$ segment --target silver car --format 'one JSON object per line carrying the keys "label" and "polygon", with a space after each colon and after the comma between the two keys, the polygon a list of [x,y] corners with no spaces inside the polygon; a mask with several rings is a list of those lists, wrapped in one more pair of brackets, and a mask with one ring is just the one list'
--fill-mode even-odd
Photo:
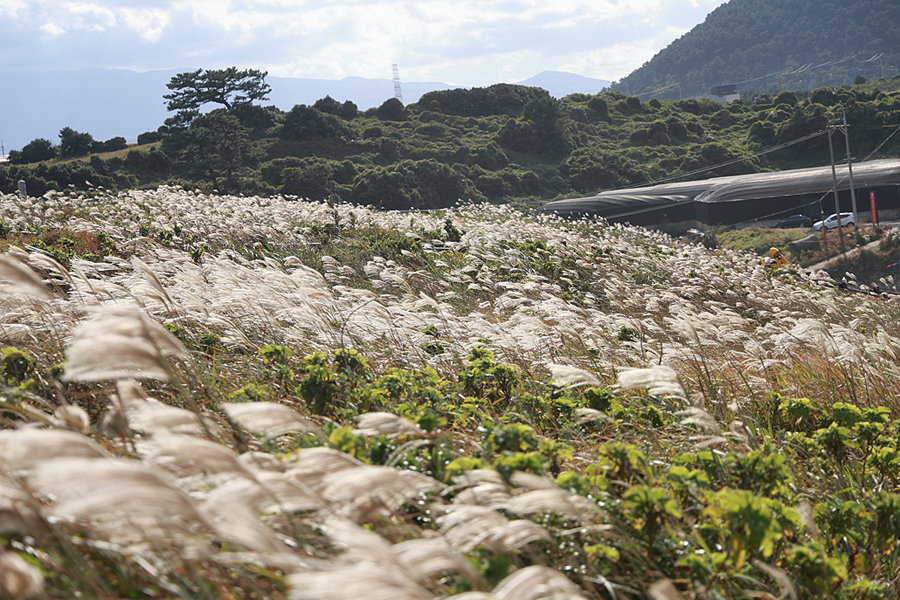
{"label": "silver car", "polygon": [[[821,231],[824,225],[826,230],[831,230],[838,227],[838,214],[832,214],[823,221],[818,221],[813,226],[814,231]],[[853,227],[856,225],[854,215],[850,211],[845,213],[840,213],[840,225],[843,227]]]}

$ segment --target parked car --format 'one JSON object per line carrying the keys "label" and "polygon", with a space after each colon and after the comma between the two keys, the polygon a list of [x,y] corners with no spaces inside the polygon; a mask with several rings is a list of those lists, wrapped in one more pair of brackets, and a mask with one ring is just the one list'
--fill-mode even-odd
{"label": "parked car", "polygon": [[[827,231],[838,227],[838,214],[832,214],[823,221],[818,221],[813,226],[814,231],[821,231],[823,225]],[[853,213],[840,213],[840,225],[843,227],[852,227],[856,225]]]}
{"label": "parked car", "polygon": [[780,221],[776,224],[776,228],[794,228],[799,227],[808,228],[813,226],[814,220],[810,217],[805,215],[797,214],[786,218],[786,219]]}

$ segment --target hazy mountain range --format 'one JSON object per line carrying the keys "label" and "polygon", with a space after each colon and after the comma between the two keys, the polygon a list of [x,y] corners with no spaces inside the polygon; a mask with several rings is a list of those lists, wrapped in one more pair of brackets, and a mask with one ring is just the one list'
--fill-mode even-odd
{"label": "hazy mountain range", "polygon": [[[154,131],[171,115],[166,111],[163,95],[169,91],[165,86],[178,71],[139,72],[120,70],[91,69],[90,70],[28,73],[7,73],[5,79],[7,84],[0,102],[0,139],[6,152],[20,149],[33,139],[44,138],[56,144],[60,130],[65,127],[88,133],[101,142],[120,135],[131,143],[143,132]],[[351,100],[362,110],[377,106],[395,95],[393,80],[353,77],[337,80],[270,77],[266,78],[272,89],[268,103],[286,111],[298,104],[310,105],[327,95],[339,101]],[[556,98],[577,92],[593,94],[610,85],[610,81],[589,78],[569,73],[545,71],[519,84],[544,88]],[[405,105],[415,103],[425,92],[460,87],[438,82],[401,82],[401,91]]]}

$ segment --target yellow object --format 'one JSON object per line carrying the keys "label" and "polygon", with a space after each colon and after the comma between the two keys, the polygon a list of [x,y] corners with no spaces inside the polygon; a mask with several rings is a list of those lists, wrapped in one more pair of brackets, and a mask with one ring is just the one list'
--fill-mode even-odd
{"label": "yellow object", "polygon": [[769,265],[777,269],[787,264],[788,261],[781,252],[781,251],[774,247],[769,249],[769,254],[770,260]]}

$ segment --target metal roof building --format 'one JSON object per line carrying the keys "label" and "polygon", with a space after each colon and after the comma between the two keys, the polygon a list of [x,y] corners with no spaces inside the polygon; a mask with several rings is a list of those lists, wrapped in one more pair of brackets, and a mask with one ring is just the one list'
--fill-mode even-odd
{"label": "metal roof building", "polygon": [[[666,222],[676,226],[706,228],[729,225],[770,225],[792,214],[803,213],[814,217],[835,213],[831,165],[823,167],[715,178],[705,180],[663,184],[648,187],[606,191],[590,197],[559,200],[544,205],[538,212],[556,214],[564,218],[601,217],[609,221],[651,226]],[[854,185],[860,222],[870,219],[870,193],[874,193],[879,218],[896,217],[900,212],[900,159],[887,159],[852,164]],[[841,212],[850,212],[852,207],[848,166],[842,165],[835,168]]]}

